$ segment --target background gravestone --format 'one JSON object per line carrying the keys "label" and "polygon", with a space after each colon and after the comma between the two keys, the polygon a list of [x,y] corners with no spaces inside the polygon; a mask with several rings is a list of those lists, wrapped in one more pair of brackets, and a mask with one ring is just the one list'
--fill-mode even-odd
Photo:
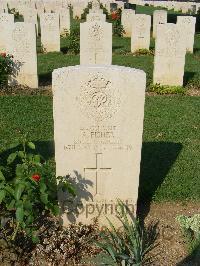
{"label": "background gravestone", "polygon": [[38,86],[37,65],[36,42],[36,36],[35,25],[33,24],[21,22],[16,22],[12,34],[12,41],[9,45],[9,53],[13,55],[13,59],[15,63],[14,69],[15,71],[15,75],[11,77],[10,82],[12,85],[16,84],[30,87],[31,88],[37,88]]}
{"label": "background gravestone", "polygon": [[[105,214],[111,218],[115,216],[115,206],[117,198],[119,198],[131,206],[136,208],[138,193],[143,125],[146,76],[143,71],[119,66],[74,66],[55,70],[53,71],[53,106],[56,171],[57,176],[65,176],[69,174],[71,178],[76,184],[78,209],[74,206],[74,212],[67,213],[66,209],[67,201],[66,195],[60,193],[59,197],[63,213],[63,222],[65,226],[70,222],[76,222],[91,223],[92,219],[99,215],[100,224],[106,224]],[[88,205],[93,211],[88,214]],[[107,205],[111,205],[107,210]],[[137,210],[132,208],[132,212]]]}
{"label": "background gravestone", "polygon": [[162,85],[181,86],[183,85],[184,68],[185,64],[185,59],[186,49],[184,36],[181,29],[178,25],[169,23],[167,24],[157,26],[157,36],[155,44],[154,70],[153,75],[153,80],[154,84],[157,83]]}
{"label": "background gravestone", "polygon": [[91,22],[96,21],[106,22],[106,15],[104,14],[93,13],[89,13],[87,16],[87,22]]}
{"label": "background gravestone", "polygon": [[81,23],[80,26],[80,64],[105,64],[107,65],[112,63],[112,24],[110,23],[98,21],[93,21],[95,22],[89,22]]}
{"label": "background gravestone", "polygon": [[41,14],[40,18],[41,34],[41,41],[44,51],[45,52],[49,52],[60,51],[60,38],[59,19],[59,14],[51,13],[43,13],[45,14]]}
{"label": "background gravestone", "polygon": [[9,22],[2,20],[1,19],[3,17],[0,17],[0,49],[0,53],[7,53],[9,52],[9,48],[8,45],[12,43],[12,33],[14,26],[14,18],[15,17],[11,16],[11,20]]}
{"label": "background gravestone", "polygon": [[29,23],[33,23],[36,27],[36,31],[38,36],[38,23],[37,14],[37,10],[29,9],[27,9],[24,14],[24,22]]}
{"label": "background gravestone", "polygon": [[195,30],[196,22],[196,18],[191,16],[177,16],[177,23],[182,29],[182,34],[185,36],[186,50],[193,53],[194,42]]}
{"label": "background gravestone", "polygon": [[70,10],[67,8],[62,8],[59,10],[59,14],[60,28],[60,35],[66,34],[66,31],[69,35],[70,33]]}
{"label": "background gravestone", "polygon": [[150,35],[151,21],[151,17],[150,15],[140,14],[136,14],[134,17],[133,25],[132,29],[131,46],[131,52],[134,52],[140,49],[149,49],[150,43]]}
{"label": "background gravestone", "polygon": [[126,37],[131,37],[132,31],[132,27],[134,19],[135,13],[135,11],[131,9],[124,9],[123,11],[122,9],[121,22],[121,23],[125,32],[124,35]]}
{"label": "background gravestone", "polygon": [[166,24],[167,22],[167,11],[165,10],[155,10],[153,13],[153,37],[156,38],[157,34],[157,29],[158,25],[162,24]]}

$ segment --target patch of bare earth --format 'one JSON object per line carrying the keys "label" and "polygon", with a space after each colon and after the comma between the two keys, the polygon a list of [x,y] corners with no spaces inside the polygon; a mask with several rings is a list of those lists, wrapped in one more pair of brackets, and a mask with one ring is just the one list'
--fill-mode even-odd
{"label": "patch of bare earth", "polygon": [[179,215],[184,215],[191,216],[195,214],[200,213],[200,203],[190,203],[186,204],[176,203],[163,203],[155,204],[157,203],[152,203],[149,210],[144,208],[141,213],[141,216],[143,216],[146,227],[151,224],[157,224],[156,231],[158,234],[157,238],[155,242],[155,248],[149,252],[149,256],[147,256],[151,258],[151,263],[147,265],[160,266],[173,266],[177,265],[181,266],[186,265],[196,266],[200,265],[200,260],[199,262],[185,263],[184,261],[188,256],[187,247],[180,229],[179,225],[176,221],[176,217]]}

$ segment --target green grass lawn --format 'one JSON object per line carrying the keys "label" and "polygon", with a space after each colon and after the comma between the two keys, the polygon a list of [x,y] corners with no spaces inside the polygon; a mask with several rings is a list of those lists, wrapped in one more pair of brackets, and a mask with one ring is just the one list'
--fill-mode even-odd
{"label": "green grass lawn", "polygon": [[[141,170],[140,199],[145,200],[166,201],[179,200],[183,201],[188,200],[200,200],[200,97],[180,96],[150,96],[146,98],[143,144]],[[29,138],[37,144],[41,152],[49,160],[54,160],[53,137],[52,98],[49,96],[41,96],[0,96],[0,103],[1,110],[0,115],[0,149],[1,157],[5,156],[5,151],[9,149],[9,145],[19,139],[23,133],[29,133]],[[51,84],[51,75],[53,70],[62,67],[70,66],[79,64],[79,55],[73,55],[69,49],[69,38],[61,38],[61,52],[58,53],[38,54],[38,71],[40,84]],[[139,56],[133,56],[130,52],[130,38],[113,37],[113,64],[127,66],[144,70],[147,74],[147,86],[152,82],[153,66],[153,55]],[[195,39],[194,54],[187,54],[185,68],[185,86],[189,83],[193,82],[196,87],[200,88],[200,34],[196,34]],[[137,6],[136,13],[144,13],[152,15],[154,8]],[[169,20],[176,20],[177,13],[169,11]],[[73,21],[73,27],[79,26],[79,21]],[[37,40],[38,50],[40,50],[40,39]],[[151,43],[151,48],[154,48],[154,41],[152,38]]]}
{"label": "green grass lawn", "polygon": [[[199,97],[182,96],[150,96],[146,98],[144,128],[141,171],[140,199],[145,200],[166,201],[179,200],[183,201],[188,200],[200,200],[200,105],[200,101]],[[0,149],[1,157],[4,157],[4,152],[8,149],[10,144],[20,139],[22,133],[29,133],[29,139],[35,142],[42,154],[48,159],[54,160],[53,139],[52,97],[48,96],[0,96],[0,103],[1,108],[0,117]]]}

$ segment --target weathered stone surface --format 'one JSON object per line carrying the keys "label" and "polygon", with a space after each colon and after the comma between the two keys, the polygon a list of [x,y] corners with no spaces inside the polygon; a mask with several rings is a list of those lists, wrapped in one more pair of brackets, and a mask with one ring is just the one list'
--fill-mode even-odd
{"label": "weathered stone surface", "polygon": [[127,37],[131,37],[132,32],[132,28],[135,14],[135,11],[131,9],[124,9],[123,11],[122,9],[121,23],[123,27],[125,32],[124,36]]}
{"label": "weathered stone surface", "polygon": [[185,37],[186,50],[190,52],[193,52],[194,41],[195,29],[196,22],[196,18],[191,16],[178,16],[177,19],[177,23],[182,29],[182,33]]}
{"label": "weathered stone surface", "polygon": [[65,8],[61,8],[63,9],[59,9],[60,26],[60,35],[66,34],[66,31],[69,35],[70,33],[70,11],[67,7],[67,9]]}
{"label": "weathered stone surface", "polygon": [[36,33],[34,24],[26,23],[22,22],[18,22],[14,24],[14,28],[12,34],[12,42],[8,46],[9,53],[13,55],[13,59],[15,63],[14,67],[14,71],[15,75],[11,77],[10,82],[12,85],[17,84],[27,86],[33,88],[37,88],[38,86],[37,65],[36,42]]}
{"label": "weathered stone surface", "polygon": [[153,14],[153,37],[156,38],[157,34],[157,29],[158,25],[162,24],[166,24],[167,22],[167,11],[165,10],[155,10]]}
{"label": "weathered stone surface", "polygon": [[51,13],[43,13],[45,14],[41,14],[40,18],[41,32],[41,41],[44,51],[45,52],[49,52],[60,51],[60,38],[59,19],[59,14]]}
{"label": "weathered stone surface", "polygon": [[106,21],[106,15],[104,14],[96,13],[92,13],[90,12],[87,16],[87,22],[99,21],[104,22]]}
{"label": "weathered stone surface", "polygon": [[9,53],[8,44],[11,44],[12,42],[12,33],[14,26],[14,15],[6,14],[0,14],[0,53]]}
{"label": "weathered stone surface", "polygon": [[175,24],[167,23],[169,24],[159,25],[157,29],[157,36],[155,44],[155,48],[154,67],[153,79],[154,83],[157,83],[163,85],[169,85],[182,86],[183,84],[184,69],[186,49],[184,41],[184,36],[179,26]]}
{"label": "weathered stone surface", "polygon": [[60,201],[63,213],[62,216],[64,226],[71,222],[77,222],[90,223],[94,217],[98,217],[101,226],[106,223],[105,215],[112,219],[116,213],[116,200],[119,198],[127,203],[132,210],[137,204],[141,155],[145,90],[146,80],[144,71],[118,66],[75,66],[54,70],[53,75],[53,106],[56,171],[57,176],[63,176],[70,175],[71,180],[76,183],[77,195],[74,206],[69,213],[67,210],[68,201],[65,194],[59,194]]}
{"label": "weathered stone surface", "polygon": [[37,16],[37,12],[36,8],[35,10],[29,8],[29,9],[26,10],[24,14],[24,22],[29,23],[33,23],[35,25],[37,34],[38,34],[38,23]]}
{"label": "weathered stone surface", "polygon": [[133,27],[132,28],[131,47],[131,51],[134,52],[140,49],[149,49],[150,43],[150,36],[151,20],[151,16],[143,14],[136,14],[134,17]]}
{"label": "weathered stone surface", "polygon": [[92,22],[80,23],[80,64],[104,64],[108,65],[112,63],[112,25],[113,24],[105,22],[96,21]]}

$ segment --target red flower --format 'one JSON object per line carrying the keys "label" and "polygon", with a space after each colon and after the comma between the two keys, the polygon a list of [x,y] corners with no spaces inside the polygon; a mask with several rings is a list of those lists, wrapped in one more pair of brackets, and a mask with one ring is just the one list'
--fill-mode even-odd
{"label": "red flower", "polygon": [[37,182],[41,179],[41,176],[37,174],[33,174],[35,175],[32,175],[32,179]]}
{"label": "red flower", "polygon": [[111,15],[112,20],[116,20],[119,19],[119,15],[115,12],[114,11]]}
{"label": "red flower", "polygon": [[0,54],[2,57],[6,57],[6,53],[5,52]]}

